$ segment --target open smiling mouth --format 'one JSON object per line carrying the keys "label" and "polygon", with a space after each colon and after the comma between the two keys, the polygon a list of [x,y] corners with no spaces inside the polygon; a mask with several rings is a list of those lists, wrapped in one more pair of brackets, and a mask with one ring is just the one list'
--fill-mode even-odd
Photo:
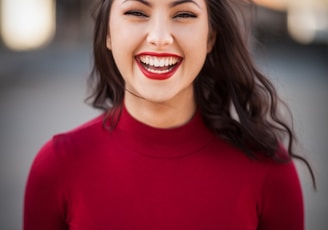
{"label": "open smiling mouth", "polygon": [[170,78],[175,72],[178,68],[181,63],[182,59],[181,57],[172,55],[163,55],[159,56],[149,55],[137,55],[136,58],[139,67],[145,76],[151,79],[158,80],[164,80]]}

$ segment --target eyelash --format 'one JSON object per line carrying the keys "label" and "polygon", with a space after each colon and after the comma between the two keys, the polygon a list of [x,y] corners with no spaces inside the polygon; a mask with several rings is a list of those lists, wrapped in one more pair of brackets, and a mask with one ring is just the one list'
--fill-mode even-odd
{"label": "eyelash", "polygon": [[[150,17],[143,12],[141,11],[128,11],[123,14],[126,15],[127,15],[139,17],[143,17],[147,18]],[[186,12],[182,12],[177,14],[172,18],[176,19],[174,18],[197,18],[197,16],[195,14]]]}
{"label": "eyelash", "polygon": [[195,14],[186,12],[180,12],[182,13],[178,13],[178,14],[173,17],[175,18],[197,18],[197,16]]}
{"label": "eyelash", "polygon": [[140,11],[129,11],[123,14],[126,15],[127,15],[139,17],[148,17],[146,14]]}

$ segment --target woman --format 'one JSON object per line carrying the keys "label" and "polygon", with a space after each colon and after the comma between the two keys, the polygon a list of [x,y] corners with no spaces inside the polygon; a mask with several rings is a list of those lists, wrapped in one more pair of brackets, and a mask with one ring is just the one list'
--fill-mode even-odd
{"label": "woman", "polygon": [[[294,133],[278,114],[277,104],[279,100],[273,87],[268,80],[257,71],[244,44],[236,15],[229,0],[102,0],[96,16],[94,44],[95,63],[90,83],[95,85],[93,97],[93,107],[104,109],[104,114],[70,132],[57,135],[40,150],[33,164],[26,188],[25,201],[24,230],[46,230],[76,229],[80,230],[103,229],[171,229],[295,230],[304,229],[303,200],[299,180],[292,160],[293,156],[305,160],[292,153]],[[282,145],[285,135],[289,139],[287,151]]]}

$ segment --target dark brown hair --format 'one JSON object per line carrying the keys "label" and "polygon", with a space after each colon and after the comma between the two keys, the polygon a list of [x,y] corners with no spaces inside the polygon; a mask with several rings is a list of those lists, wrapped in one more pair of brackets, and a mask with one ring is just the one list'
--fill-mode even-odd
{"label": "dark brown hair", "polygon": [[[210,31],[216,36],[216,41],[212,50],[207,56],[204,66],[194,82],[195,98],[205,124],[212,132],[239,148],[246,154],[254,158],[262,156],[285,162],[293,158],[299,159],[305,163],[309,169],[315,186],[315,179],[309,163],[302,157],[294,153],[295,137],[292,127],[280,116],[278,105],[285,105],[278,96],[274,87],[267,78],[258,71],[252,60],[247,44],[240,19],[240,11],[236,10],[243,4],[252,4],[247,0],[206,0],[208,10]],[[94,49],[94,66],[90,78],[90,82],[93,92],[91,97],[93,106],[106,111],[117,112],[123,103],[124,91],[124,82],[114,61],[111,51],[106,48],[106,38],[108,31],[108,22],[112,0],[100,0],[95,16]],[[281,157],[281,145],[283,141],[287,143],[288,156]]]}

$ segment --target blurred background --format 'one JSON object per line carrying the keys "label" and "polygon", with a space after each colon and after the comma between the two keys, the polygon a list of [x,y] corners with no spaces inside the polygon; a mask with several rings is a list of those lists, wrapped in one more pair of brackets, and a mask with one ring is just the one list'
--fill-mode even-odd
{"label": "blurred background", "polygon": [[[81,0],[0,0],[0,230],[17,230],[22,228],[23,194],[28,173],[33,159],[39,149],[53,134],[66,131],[97,115],[98,111],[85,104],[84,100],[88,94],[86,86],[86,82],[92,66],[92,40],[93,22],[91,16],[94,1]],[[294,116],[294,125],[299,137],[299,150],[311,163],[317,178],[318,190],[314,191],[309,173],[303,164],[297,163],[304,194],[306,213],[306,230],[328,230],[328,203],[327,199],[328,189],[328,157],[327,153],[328,145],[327,131],[328,127],[328,89],[328,0],[255,0],[257,5],[252,11],[253,20],[251,27],[256,39],[251,43],[258,66],[274,83],[283,99],[289,104]]]}

